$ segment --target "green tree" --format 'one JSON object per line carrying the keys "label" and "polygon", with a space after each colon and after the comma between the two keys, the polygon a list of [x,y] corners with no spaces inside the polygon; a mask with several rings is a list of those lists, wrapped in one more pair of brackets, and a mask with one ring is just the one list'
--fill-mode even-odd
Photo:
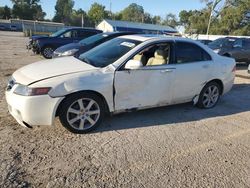
{"label": "green tree", "polygon": [[152,24],[153,23],[153,19],[151,15],[149,13],[145,12],[144,15],[144,17],[143,22],[146,23]]}
{"label": "green tree", "polygon": [[69,25],[70,23],[70,19],[73,11],[74,1],[72,0],[57,0],[55,7],[56,12],[55,13],[55,17],[54,15],[53,21],[57,22],[61,22],[67,24],[65,25]]}
{"label": "green tree", "polygon": [[185,28],[185,32],[187,33],[194,34],[192,33],[201,34],[206,34],[207,30],[208,22],[209,22],[210,10],[207,8],[205,8],[201,10],[182,11],[181,11],[179,15],[180,19],[180,25],[184,26]]}
{"label": "green tree", "polygon": [[126,8],[122,11],[121,12],[122,16],[122,20],[137,22],[143,22],[144,20],[144,11],[143,7],[135,3],[130,4],[127,8]]}
{"label": "green tree", "polygon": [[175,15],[171,13],[169,13],[168,15],[167,13],[165,20],[163,21],[163,25],[165,25],[175,28],[177,27],[179,23],[178,22],[176,15]]}
{"label": "green tree", "polygon": [[162,24],[162,18],[159,16],[153,16],[152,21],[152,23],[158,25]]}
{"label": "green tree", "polygon": [[11,9],[7,6],[3,6],[5,7],[0,7],[0,19],[10,19],[11,17]]}
{"label": "green tree", "polygon": [[87,14],[84,10],[80,9],[78,10],[73,10],[71,17],[70,24],[70,25],[75,26],[82,26],[82,18],[83,20],[83,26],[86,27],[94,27],[94,23],[90,20]]}
{"label": "green tree", "polygon": [[95,4],[92,4],[90,10],[88,12],[89,19],[92,20],[95,25],[96,25],[103,20],[103,19],[108,18],[108,13],[105,9],[105,6],[102,5],[97,3],[93,3]]}
{"label": "green tree", "polygon": [[45,11],[44,13],[40,4],[39,6],[40,0],[11,0],[13,4],[12,13],[12,17],[15,18],[31,20],[44,20],[44,18],[46,14]]}
{"label": "green tree", "polygon": [[218,19],[217,23],[213,23],[214,27],[211,30],[212,33],[221,33],[227,35],[250,35],[250,17],[249,13],[250,7],[250,0],[239,0],[237,1],[231,1],[231,4],[223,9],[220,13],[220,17]]}

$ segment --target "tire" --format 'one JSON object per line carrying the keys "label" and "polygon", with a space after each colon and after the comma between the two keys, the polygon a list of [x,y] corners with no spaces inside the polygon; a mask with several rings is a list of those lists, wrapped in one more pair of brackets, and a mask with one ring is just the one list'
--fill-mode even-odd
{"label": "tire", "polygon": [[231,57],[231,55],[227,53],[222,55],[226,57]]}
{"label": "tire", "polygon": [[102,99],[98,96],[94,94],[90,93],[85,93],[81,92],[69,96],[64,100],[60,106],[59,113],[59,118],[62,125],[68,130],[73,133],[82,134],[87,133],[93,130],[98,126],[99,126],[102,121],[104,117],[105,111],[105,107]]}
{"label": "tire", "polygon": [[44,58],[49,59],[51,59],[54,51],[54,48],[50,46],[47,46],[43,48],[41,52],[41,54],[42,54]]}
{"label": "tire", "polygon": [[199,99],[197,105],[200,108],[205,109],[209,109],[215,107],[218,102],[220,98],[222,88],[221,87],[218,83],[214,82],[210,82],[203,88],[200,94]]}

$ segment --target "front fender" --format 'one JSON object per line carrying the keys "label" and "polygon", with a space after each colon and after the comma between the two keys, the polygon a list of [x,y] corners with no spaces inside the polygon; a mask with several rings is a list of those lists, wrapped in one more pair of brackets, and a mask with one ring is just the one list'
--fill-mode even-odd
{"label": "front fender", "polygon": [[74,93],[82,91],[93,91],[98,93],[102,95],[106,101],[111,112],[115,111],[114,110],[113,99],[113,79],[114,75],[113,72],[95,71],[97,72],[77,73],[68,75],[60,76],[41,81],[31,85],[33,87],[52,87],[52,90],[48,93],[52,97],[63,97],[68,95]]}

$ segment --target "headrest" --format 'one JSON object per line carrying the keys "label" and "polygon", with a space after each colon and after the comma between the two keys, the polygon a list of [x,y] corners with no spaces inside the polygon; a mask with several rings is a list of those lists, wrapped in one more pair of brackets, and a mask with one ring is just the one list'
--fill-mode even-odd
{"label": "headrest", "polygon": [[156,50],[154,55],[156,59],[157,58],[164,59],[166,55],[165,52],[166,51],[160,50]]}

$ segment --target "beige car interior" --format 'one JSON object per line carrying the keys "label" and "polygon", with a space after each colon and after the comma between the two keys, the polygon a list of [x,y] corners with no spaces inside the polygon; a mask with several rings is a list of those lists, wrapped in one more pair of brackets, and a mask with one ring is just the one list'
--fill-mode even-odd
{"label": "beige car interior", "polygon": [[142,62],[143,65],[145,65],[147,61],[145,56],[142,54],[136,54],[138,55],[134,56],[133,60],[136,60]]}
{"label": "beige car interior", "polygon": [[[170,51],[170,44],[166,44],[162,45],[155,45],[148,48],[144,50],[138,54],[134,56],[133,60],[141,61],[144,66],[157,66],[167,64],[169,63]],[[147,55],[150,54],[152,55]]]}
{"label": "beige car interior", "polygon": [[154,57],[150,58],[147,63],[146,66],[155,66],[160,65],[167,64],[166,56],[167,56],[165,51],[161,50],[156,50],[154,54]]}

